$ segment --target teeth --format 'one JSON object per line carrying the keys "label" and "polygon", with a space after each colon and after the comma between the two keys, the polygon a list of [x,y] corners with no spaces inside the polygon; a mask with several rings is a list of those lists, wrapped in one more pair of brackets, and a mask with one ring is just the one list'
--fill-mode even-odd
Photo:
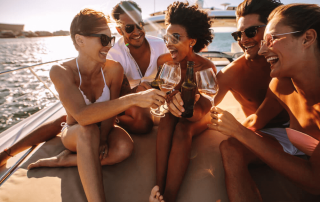
{"label": "teeth", "polygon": [[251,48],[255,46],[256,45],[251,45],[253,46],[248,46],[244,48],[246,49]]}
{"label": "teeth", "polygon": [[102,54],[107,55],[108,52],[99,52]]}
{"label": "teeth", "polygon": [[267,62],[271,62],[270,61],[278,59],[278,57],[269,57],[268,59],[267,57]]}
{"label": "teeth", "polygon": [[138,39],[142,36],[141,35],[139,36],[132,39]]}

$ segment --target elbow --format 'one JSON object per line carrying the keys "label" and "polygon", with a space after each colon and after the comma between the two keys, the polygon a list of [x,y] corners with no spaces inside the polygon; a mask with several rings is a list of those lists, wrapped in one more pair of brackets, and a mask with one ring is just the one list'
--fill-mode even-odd
{"label": "elbow", "polygon": [[73,116],[75,120],[76,120],[79,125],[84,126],[91,124],[89,123],[87,119],[86,121],[85,115],[84,117],[80,111],[79,113],[77,113]]}
{"label": "elbow", "polygon": [[256,118],[257,120],[257,118],[255,114],[251,114],[253,115],[248,116],[244,122],[243,121],[242,125],[248,128],[260,129],[257,127]]}

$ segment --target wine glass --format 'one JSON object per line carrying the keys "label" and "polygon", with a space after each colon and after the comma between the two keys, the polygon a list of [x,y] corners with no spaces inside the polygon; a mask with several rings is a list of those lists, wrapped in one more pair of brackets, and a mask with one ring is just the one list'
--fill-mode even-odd
{"label": "wine glass", "polygon": [[[176,62],[171,61],[164,63],[164,64],[160,73],[158,83],[159,81],[159,86],[161,90],[162,91],[167,93],[168,92],[175,88],[176,85],[180,82],[181,78],[181,71],[180,64]],[[164,109],[163,105],[155,109],[151,108],[150,113],[155,116],[162,117],[164,117],[165,116]]]}
{"label": "wine glass", "polygon": [[218,83],[214,72],[212,68],[210,68],[196,72],[196,79],[198,90],[199,91],[201,95],[210,100],[210,101],[213,107],[214,105],[214,98],[218,91]]}

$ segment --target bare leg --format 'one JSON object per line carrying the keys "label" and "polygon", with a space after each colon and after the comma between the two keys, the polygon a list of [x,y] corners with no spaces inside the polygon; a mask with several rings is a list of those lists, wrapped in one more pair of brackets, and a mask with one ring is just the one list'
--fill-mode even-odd
{"label": "bare leg", "polygon": [[[262,163],[262,161],[253,153],[243,145],[236,139],[230,138],[221,142],[220,147],[223,163],[225,171],[225,176],[227,191],[229,198],[230,202],[236,201],[239,202],[253,202],[262,201],[262,199],[259,191],[249,172],[248,167],[249,163]],[[272,141],[277,145],[280,150],[282,150],[281,145],[274,139],[270,137],[270,141]],[[268,135],[262,135],[267,139]]]}
{"label": "bare leg", "polygon": [[174,116],[170,113],[168,113],[165,117],[161,119],[159,125],[157,134],[156,149],[156,183],[159,187],[159,191],[160,193],[164,193],[165,186],[167,173],[169,156],[171,148],[172,142],[172,138],[176,125],[179,120],[179,119]]}
{"label": "bare leg", "polygon": [[[41,125],[23,138],[17,142],[9,148],[8,148],[10,151],[10,155],[14,156],[15,155],[34,145],[37,145],[42,142],[47,141],[53,138],[60,132],[61,128],[61,122],[65,122],[66,120],[66,116],[64,115],[53,121],[45,123]],[[10,157],[6,153],[2,152],[0,154],[0,166],[4,165]]]}
{"label": "bare leg", "polygon": [[62,142],[67,149],[73,152],[77,152],[78,169],[81,181],[88,201],[91,202],[105,202],[105,198],[102,179],[101,165],[99,157],[100,131],[97,125],[94,124],[86,126],[82,126],[78,124],[71,126],[63,131],[61,137]]}
{"label": "bare leg", "polygon": [[[101,160],[101,165],[112,165],[118,163],[122,161],[130,156],[133,150],[133,142],[130,136],[123,129],[119,127],[114,127],[111,131],[108,137],[108,144],[109,148],[107,157]],[[29,164],[28,169],[40,167],[66,167],[77,166],[77,154],[72,152],[68,150],[65,150],[58,155],[50,158],[40,159],[37,162]]]}
{"label": "bare leg", "polygon": [[207,125],[210,121],[208,116],[206,116],[197,122],[190,122],[186,120],[182,119],[180,121],[177,125],[174,132],[171,150],[169,158],[167,175],[166,180],[165,190],[163,195],[166,202],[173,202],[175,201],[182,182],[189,164],[190,158],[192,139],[192,137],[202,132],[207,129]]}
{"label": "bare leg", "polygon": [[130,133],[134,133],[141,134],[148,133],[152,130],[153,126],[153,118],[151,114],[150,115],[150,110],[149,108],[145,109],[138,107],[132,107],[125,111],[125,115],[119,116],[118,115],[119,122],[119,126],[123,127],[124,129]]}

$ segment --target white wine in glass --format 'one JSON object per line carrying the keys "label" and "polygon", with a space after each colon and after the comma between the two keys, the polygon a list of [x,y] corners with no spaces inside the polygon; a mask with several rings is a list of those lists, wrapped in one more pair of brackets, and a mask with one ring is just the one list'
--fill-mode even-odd
{"label": "white wine in glass", "polygon": [[212,68],[210,68],[196,72],[196,78],[198,89],[201,95],[210,100],[210,101],[213,107],[214,105],[214,98],[216,95],[218,91],[218,83],[214,72]]}
{"label": "white wine in glass", "polygon": [[[171,62],[165,62],[163,66],[159,76],[160,77],[159,82],[159,86],[162,92],[168,92],[170,91],[180,82],[181,78],[181,73],[180,64],[175,62]],[[153,110],[151,107],[150,113],[155,116],[162,117],[166,116],[165,115],[162,109],[164,109],[163,106],[161,106]]]}

